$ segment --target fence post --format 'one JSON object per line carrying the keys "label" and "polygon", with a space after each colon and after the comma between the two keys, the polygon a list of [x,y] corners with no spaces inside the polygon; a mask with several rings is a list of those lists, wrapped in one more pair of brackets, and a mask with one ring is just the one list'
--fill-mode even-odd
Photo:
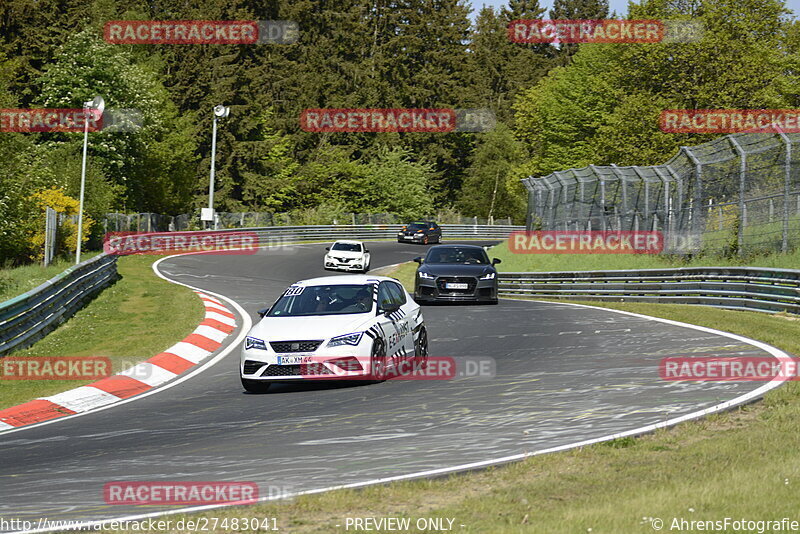
{"label": "fence post", "polygon": [[686,146],[682,146],[679,150],[683,151],[695,166],[695,184],[693,198],[692,227],[699,236],[703,229],[701,225],[703,220],[702,215],[703,210],[702,193],[702,165],[693,153],[690,148]]}
{"label": "fence post", "polygon": [[563,229],[568,230],[569,219],[566,210],[566,206],[568,201],[567,196],[567,188],[565,183],[562,179],[560,173],[556,171],[553,174],[558,182],[559,186],[563,193],[562,195],[563,199],[563,206],[560,211],[562,215],[561,220],[563,223]]}
{"label": "fence post", "polygon": [[43,263],[46,268],[51,262],[54,254],[56,233],[57,217],[55,210],[48,206],[46,207],[45,220],[45,231],[44,254]]}
{"label": "fence post", "polygon": [[601,226],[603,231],[607,231],[606,208],[605,182],[602,176],[600,180],[601,196],[601,215],[602,219],[601,220],[602,224]]}
{"label": "fence post", "polygon": [[744,229],[747,223],[746,213],[745,194],[746,183],[747,161],[746,152],[730,133],[727,137],[729,141],[733,146],[739,155],[740,159],[739,186],[739,211],[741,219],[739,225],[737,238],[738,250],[738,254],[741,255],[743,251],[744,239]]}
{"label": "fence post", "polygon": [[791,176],[791,167],[792,145],[790,140],[783,131],[776,127],[781,138],[785,145],[785,168],[784,191],[784,195],[782,225],[782,238],[781,251],[785,254],[788,250],[789,218],[789,211]]}

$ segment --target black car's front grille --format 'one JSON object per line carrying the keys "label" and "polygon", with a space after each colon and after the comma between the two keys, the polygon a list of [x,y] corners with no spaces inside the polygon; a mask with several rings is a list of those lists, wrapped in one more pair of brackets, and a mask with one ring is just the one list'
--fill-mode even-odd
{"label": "black car's front grille", "polygon": [[316,350],[322,342],[322,340],[299,340],[297,341],[292,341],[270,342],[270,345],[275,352],[279,353],[302,352],[312,352]]}
{"label": "black car's front grille", "polygon": [[[474,277],[439,277],[436,282],[440,294],[463,294],[465,293],[470,294],[474,293],[477,283],[477,279]],[[445,285],[449,283],[467,284],[467,289],[450,289]]]}
{"label": "black car's front grille", "polygon": [[306,376],[327,375],[334,374],[321,363],[317,362],[307,364],[285,365],[271,365],[261,373],[261,377],[276,376]]}
{"label": "black car's front grille", "polygon": [[263,362],[254,361],[250,360],[245,360],[243,367],[244,374],[253,374],[260,368],[266,364]]}

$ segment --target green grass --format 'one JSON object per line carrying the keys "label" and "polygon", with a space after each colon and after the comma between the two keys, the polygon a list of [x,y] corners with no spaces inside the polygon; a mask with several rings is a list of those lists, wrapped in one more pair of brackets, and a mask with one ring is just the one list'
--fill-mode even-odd
{"label": "green grass", "polygon": [[[4,269],[0,269],[0,303],[14,297],[31,290],[59,274],[68,268],[74,265],[74,258],[71,259],[63,258],[57,260],[46,268],[39,265],[27,265],[19,267]],[[98,252],[90,252],[92,253],[82,254],[82,262],[100,253]]]}
{"label": "green grass", "polygon": [[[794,382],[768,394],[764,401],[635,439],[628,438],[571,451],[537,457],[508,466],[441,479],[408,482],[301,497],[288,501],[214,510],[199,514],[169,517],[173,521],[183,518],[276,517],[279,529],[299,533],[343,532],[346,517],[453,517],[456,531],[468,533],[570,532],[653,533],[648,517],[660,518],[669,525],[674,517],[690,520],[716,520],[726,518],[777,519],[796,516],[797,487],[800,483],[800,452],[797,448],[797,437],[800,433],[800,387]],[[800,321],[750,312],[719,311],[694,306],[614,303],[608,307],[704,325],[766,341],[794,354],[800,354]]]}
{"label": "green grass", "polygon": [[663,255],[631,254],[522,254],[512,253],[509,249],[507,240],[488,251],[490,258],[496,257],[502,260],[497,269],[504,272],[567,271],[634,269],[704,266],[745,266],[791,269],[800,269],[800,248],[788,254],[777,254],[746,256],[741,258],[730,258],[708,255],[690,257]]}
{"label": "green grass", "polygon": [[[191,333],[204,316],[204,307],[195,294],[187,288],[173,284],[155,276],[151,266],[159,258],[152,256],[121,256],[118,261],[118,271],[122,278],[99,295],[64,324],[28,349],[14,352],[13,356],[103,356],[111,358],[114,373],[142,361],[164,350]],[[0,380],[0,409],[16,405],[34,398],[53,394],[86,384],[92,381],[44,381],[30,380],[22,381]]]}

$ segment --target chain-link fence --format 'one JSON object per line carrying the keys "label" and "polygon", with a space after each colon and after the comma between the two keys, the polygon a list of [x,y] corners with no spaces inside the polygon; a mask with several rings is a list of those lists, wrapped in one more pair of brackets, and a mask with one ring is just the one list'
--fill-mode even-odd
{"label": "chain-link fence", "polygon": [[[238,212],[217,212],[217,229],[245,228],[279,226],[323,225],[364,225],[403,224],[411,221],[391,213],[366,214],[362,213],[349,213],[321,218],[302,213]],[[156,232],[198,230],[204,229],[204,224],[200,219],[199,213],[170,216],[151,213],[125,214],[113,213],[106,216],[104,223],[104,232]],[[500,219],[473,217],[468,217],[448,212],[441,212],[435,215],[419,218],[415,220],[434,220],[441,224],[484,225],[512,225],[511,218]]]}
{"label": "chain-link fence", "polygon": [[531,177],[523,180],[528,192],[527,228],[531,230],[599,230],[662,231],[668,236],[692,236],[706,252],[730,254],[748,252],[786,251],[800,245],[800,155],[795,147],[800,141],[800,134],[777,132],[732,134],[698,146],[680,148],[680,152],[665,164],[653,166],[593,166],[556,172],[540,178]]}

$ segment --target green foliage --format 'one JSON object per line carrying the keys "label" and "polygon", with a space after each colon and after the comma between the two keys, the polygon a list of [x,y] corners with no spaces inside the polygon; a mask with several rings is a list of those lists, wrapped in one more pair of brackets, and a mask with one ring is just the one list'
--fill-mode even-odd
{"label": "green foliage", "polygon": [[527,197],[523,192],[518,177],[514,172],[515,167],[523,162],[526,155],[523,146],[514,136],[512,131],[502,123],[498,123],[496,130],[481,134],[468,171],[459,205],[464,213],[468,213],[483,217],[493,217],[498,218],[511,217],[523,222]]}
{"label": "green foliage", "polygon": [[554,69],[535,87],[521,95],[515,103],[517,133],[534,155],[524,167],[526,172],[535,175],[591,164],[646,165],[665,162],[681,145],[701,143],[711,136],[663,133],[658,128],[658,117],[662,109],[740,108],[786,108],[796,102],[798,79],[794,73],[799,62],[797,29],[785,20],[785,5],[778,0],[731,0],[676,3],[665,0],[650,0],[631,5],[630,19],[683,19],[702,24],[705,29],[702,38],[690,43],[580,45],[568,66]]}

